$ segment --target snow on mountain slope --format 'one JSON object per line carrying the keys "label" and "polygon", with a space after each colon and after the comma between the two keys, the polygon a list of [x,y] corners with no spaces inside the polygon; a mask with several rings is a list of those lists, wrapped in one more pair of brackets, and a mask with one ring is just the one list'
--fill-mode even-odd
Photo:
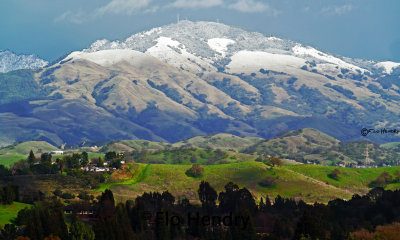
{"label": "snow on mountain slope", "polygon": [[383,73],[384,72],[388,74],[391,74],[396,67],[397,69],[400,65],[400,63],[393,62],[389,61],[384,61],[386,62],[380,62],[374,65],[378,68],[379,68],[383,69]]}
{"label": "snow on mountain slope", "polygon": [[349,69],[354,70],[359,70],[363,72],[366,71],[366,70],[352,64],[346,62],[340,59],[317,50],[315,48],[309,47],[304,47],[300,45],[297,45],[291,49],[296,56],[307,56],[315,58],[322,61],[331,63],[336,65],[341,68]]}
{"label": "snow on mountain slope", "polygon": [[153,58],[148,55],[137,51],[127,49],[114,49],[110,50],[102,50],[94,52],[86,53],[88,52],[81,52],[77,51],[72,53],[65,58],[66,60],[71,59],[76,60],[80,59],[84,59],[93,62],[102,66],[107,67],[115,64],[122,61],[126,61],[133,65],[139,64],[144,61],[149,61]]}
{"label": "snow on mountain slope", "polygon": [[[149,54],[161,60],[182,70],[191,71],[198,73],[206,69],[206,71],[213,71],[216,69],[223,69],[231,62],[231,57],[241,51],[262,52],[277,55],[269,55],[273,57],[278,57],[279,65],[285,65],[279,55],[286,55],[301,58],[308,62],[316,62],[316,64],[325,64],[325,66],[317,66],[314,70],[328,69],[332,77],[336,76],[341,69],[346,69],[355,73],[369,71],[374,68],[375,62],[356,60],[343,57],[337,57],[300,44],[292,41],[271,36],[266,36],[260,33],[246,31],[239,28],[225,25],[220,23],[208,22],[200,22],[182,21],[176,24],[172,24],[156,28],[143,32],[134,34],[125,40],[117,41],[99,40],[95,42],[87,49],[82,52],[92,52],[109,49],[130,49]],[[293,63],[289,60],[289,65]]]}
{"label": "snow on mountain slope", "polygon": [[34,69],[41,68],[47,65],[49,63],[48,62],[37,57],[33,55],[17,55],[9,51],[0,51],[0,72],[4,73],[20,69]]}
{"label": "snow on mountain slope", "polygon": [[235,42],[234,40],[223,38],[211,38],[213,39],[209,39],[207,43],[208,43],[209,47],[221,55],[221,57],[225,57],[228,46],[229,45],[234,44]]}
{"label": "snow on mountain slope", "polygon": [[280,72],[294,68],[299,69],[304,65],[306,61],[300,58],[288,55],[267,53],[268,52],[254,51],[240,51],[230,58],[232,60],[227,66],[228,72],[240,74],[241,73],[252,73],[257,72],[261,69],[266,69],[275,71]]}
{"label": "snow on mountain slope", "polygon": [[211,64],[202,59],[187,51],[185,46],[179,42],[167,37],[161,37],[156,40],[157,44],[147,50],[146,53],[180,69],[183,69],[195,72],[201,72],[205,70],[209,71],[212,70],[217,70]]}

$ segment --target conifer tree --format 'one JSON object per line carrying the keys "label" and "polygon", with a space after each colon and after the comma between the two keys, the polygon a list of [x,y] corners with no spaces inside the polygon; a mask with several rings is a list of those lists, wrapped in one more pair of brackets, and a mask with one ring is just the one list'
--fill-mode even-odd
{"label": "conifer tree", "polygon": [[88,157],[88,153],[84,151],[84,152],[81,153],[81,163],[80,161],[81,166],[83,166],[88,165],[89,161]]}
{"label": "conifer tree", "polygon": [[28,157],[28,162],[31,166],[34,165],[35,161],[36,163],[36,158],[32,150],[31,149]]}
{"label": "conifer tree", "polygon": [[93,240],[95,239],[95,235],[93,231],[90,227],[87,227],[84,223],[80,222],[76,216],[74,214],[72,218],[70,230],[69,237],[71,240]]}

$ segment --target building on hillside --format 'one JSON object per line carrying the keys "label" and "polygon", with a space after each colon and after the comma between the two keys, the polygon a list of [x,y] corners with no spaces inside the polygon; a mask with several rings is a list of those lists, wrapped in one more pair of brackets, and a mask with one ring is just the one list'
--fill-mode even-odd
{"label": "building on hillside", "polygon": [[96,172],[108,172],[109,170],[109,168],[105,167],[98,167],[95,165],[87,165],[83,167],[80,168],[85,171]]}
{"label": "building on hillside", "polygon": [[64,155],[64,151],[51,151],[50,154],[53,155]]}
{"label": "building on hillside", "polygon": [[91,220],[89,219],[96,220],[94,219],[95,215],[95,208],[92,204],[85,202],[77,202],[79,203],[74,203],[70,205],[64,207],[64,213],[67,214],[73,214],[77,216],[79,218],[83,220],[86,219]]}

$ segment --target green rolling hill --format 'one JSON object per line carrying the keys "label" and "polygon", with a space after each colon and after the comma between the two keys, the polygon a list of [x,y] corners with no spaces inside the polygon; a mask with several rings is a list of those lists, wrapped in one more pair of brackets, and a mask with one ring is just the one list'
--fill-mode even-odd
{"label": "green rolling hill", "polygon": [[[218,192],[223,190],[224,185],[230,181],[237,183],[239,186],[248,188],[257,200],[268,195],[271,199],[279,195],[305,201],[311,203],[316,201],[325,203],[336,198],[349,199],[355,194],[365,194],[371,189],[368,185],[386,170],[393,175],[396,170],[400,170],[400,167],[374,168],[365,169],[345,168],[339,168],[342,173],[338,181],[327,176],[335,167],[304,164],[283,166],[272,169],[263,163],[252,161],[245,162],[203,166],[205,170],[202,177],[195,178],[187,176],[186,172],[190,165],[152,164],[133,164],[129,171],[132,174],[126,179],[103,184],[99,191],[108,188],[112,190],[116,198],[120,201],[131,199],[145,192],[156,191],[169,191],[177,197],[185,196],[194,202],[198,202],[197,190],[199,185],[202,180],[208,181]],[[275,179],[275,184],[269,187],[264,186],[259,183],[267,177],[271,177]],[[386,186],[387,189],[400,189],[400,183],[391,183]]]}
{"label": "green rolling hill", "polygon": [[46,142],[42,141],[28,141],[30,142],[17,143],[6,147],[0,148],[0,164],[7,166],[8,166],[17,161],[21,159],[26,159],[31,149],[37,157],[39,157],[41,153],[55,151],[55,150],[59,150],[58,148]]}

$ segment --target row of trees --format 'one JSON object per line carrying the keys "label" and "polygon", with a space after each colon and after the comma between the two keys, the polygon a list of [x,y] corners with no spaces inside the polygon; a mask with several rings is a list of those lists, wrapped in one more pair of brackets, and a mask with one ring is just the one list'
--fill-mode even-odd
{"label": "row of trees", "polygon": [[89,163],[88,154],[87,152],[77,153],[70,155],[66,155],[62,158],[58,158],[53,162],[52,155],[49,153],[42,153],[39,159],[36,157],[32,150],[31,150],[27,159],[18,161],[11,166],[9,174],[17,175],[36,174],[54,174],[58,172],[63,172],[66,168],[71,169],[76,169]]}
{"label": "row of trees", "polygon": [[[387,225],[389,230],[399,225],[391,224],[400,220],[400,191],[388,191],[378,188],[374,189],[364,196],[354,195],[352,199],[348,201],[338,199],[330,202],[326,205],[316,203],[312,205],[278,196],[272,201],[267,197],[260,200],[259,204],[256,203],[250,191],[231,182],[224,186],[224,190],[219,193],[207,182],[202,181],[199,186],[198,195],[202,206],[192,205],[188,199],[184,198],[177,199],[167,191],[160,193],[145,193],[134,200],[116,204],[113,194],[109,189],[105,191],[93,207],[96,220],[87,225],[72,217],[70,227],[66,222],[63,210],[64,206],[58,200],[48,200],[35,203],[32,207],[20,211],[12,225],[5,226],[1,232],[13,235],[13,239],[18,235],[25,236],[33,240],[41,240],[51,235],[55,238],[66,239],[126,240],[137,239],[222,239],[237,240],[247,239],[251,240],[262,239],[339,239],[361,239],[362,234],[370,236],[375,236],[382,233],[382,226]],[[21,234],[12,231],[18,226],[24,226],[24,230]],[[229,224],[220,220],[225,218],[236,221]],[[247,221],[237,221],[239,218]]]}
{"label": "row of trees", "polygon": [[[8,169],[0,164],[0,176],[15,175],[40,174],[54,174],[59,172],[61,173],[67,169],[71,170],[78,169],[89,164],[89,157],[87,152],[78,153],[74,153],[71,155],[66,155],[55,160],[53,160],[53,156],[49,153],[42,153],[40,157],[36,157],[32,150],[31,150],[27,159],[18,161],[13,164],[10,169]],[[121,168],[122,165],[120,156],[114,152],[107,152],[105,157],[105,161],[110,162],[110,166],[116,168]],[[104,167],[104,160],[99,157],[96,161],[98,167]]]}
{"label": "row of trees", "polygon": [[18,200],[19,198],[19,193],[18,186],[10,185],[12,184],[8,184],[4,187],[0,186],[0,200],[1,204],[8,205],[12,204],[13,202]]}

